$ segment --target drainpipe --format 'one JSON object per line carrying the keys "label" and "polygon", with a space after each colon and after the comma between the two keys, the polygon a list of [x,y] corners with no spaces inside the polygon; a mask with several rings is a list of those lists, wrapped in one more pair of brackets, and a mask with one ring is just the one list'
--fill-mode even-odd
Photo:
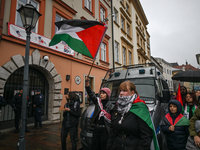
{"label": "drainpipe", "polygon": [[1,43],[2,36],[3,22],[4,12],[5,4],[5,0],[1,0],[0,7],[0,41]]}
{"label": "drainpipe", "polygon": [[112,31],[112,45],[113,59],[113,71],[115,71],[115,66],[114,53],[114,35],[113,22],[113,0],[111,0],[111,17]]}

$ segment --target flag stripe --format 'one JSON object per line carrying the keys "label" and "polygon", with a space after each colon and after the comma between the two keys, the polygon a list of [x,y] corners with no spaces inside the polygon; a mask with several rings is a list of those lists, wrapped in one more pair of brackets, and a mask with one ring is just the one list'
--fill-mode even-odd
{"label": "flag stripe", "polygon": [[159,147],[157,139],[157,134],[156,136],[154,125],[150,115],[150,113],[147,106],[142,102],[138,102],[131,105],[133,106],[130,108],[130,112],[134,113],[136,115],[140,118],[147,123],[148,126],[152,129],[153,135],[154,150],[159,150]]}
{"label": "flag stripe", "polygon": [[[101,44],[100,38],[101,39],[102,39],[104,35],[105,30],[106,32],[106,27],[98,26],[100,25],[96,25],[94,26],[79,32],[77,32],[77,34],[82,40],[85,44],[91,54],[93,58],[95,57],[97,52],[98,52],[99,44]],[[95,33],[95,37],[94,35]]]}
{"label": "flag stripe", "polygon": [[80,27],[86,29],[96,25],[98,25],[105,26],[101,23],[96,21],[86,20],[72,19],[74,20],[67,20],[56,22],[55,24],[58,28],[59,30],[60,28],[63,24],[67,24],[72,26],[75,27]]}
{"label": "flag stripe", "polygon": [[[54,45],[60,42],[61,41],[65,41],[69,46],[69,47],[78,52],[90,57],[92,57],[92,56],[88,50],[86,46],[83,42],[83,41],[78,40],[72,37],[68,34],[56,34],[52,39],[50,44],[48,45]],[[74,44],[75,43],[77,44]]]}

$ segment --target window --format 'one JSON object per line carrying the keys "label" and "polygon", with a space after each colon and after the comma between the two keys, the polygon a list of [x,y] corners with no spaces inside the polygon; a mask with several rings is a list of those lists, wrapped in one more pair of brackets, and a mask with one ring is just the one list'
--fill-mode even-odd
{"label": "window", "polygon": [[139,45],[139,34],[137,32],[137,42]]}
{"label": "window", "polygon": [[100,21],[103,22],[104,22],[105,16],[105,9],[102,7],[100,7]]}
{"label": "window", "polygon": [[124,18],[121,18],[121,27],[124,31],[125,30],[124,25]]}
{"label": "window", "polygon": [[130,5],[126,4],[126,11],[129,12],[129,6]]}
{"label": "window", "polygon": [[138,55],[138,64],[140,64],[140,57]]}
{"label": "window", "polygon": [[[37,1],[33,0],[18,0],[17,3],[17,10],[16,11],[23,5],[27,4],[27,3],[31,2],[31,3],[37,10],[38,12],[39,10],[39,3]],[[19,12],[17,12],[16,15],[16,25],[21,26],[19,27],[23,27],[23,26]],[[32,31],[37,33],[38,23],[39,22],[37,22],[35,27]]]}
{"label": "window", "polygon": [[131,51],[127,52],[129,53],[129,65],[133,64],[132,63],[132,55]]}
{"label": "window", "polygon": [[83,1],[85,2],[84,6],[90,11],[92,12],[92,0],[87,0]]}
{"label": "window", "polygon": [[[66,19],[62,17],[57,14],[56,15],[55,22],[57,22],[61,21],[66,20]],[[55,34],[58,30],[57,26],[56,25],[55,28]]]}
{"label": "window", "polygon": [[115,8],[114,10],[114,20],[117,24],[118,20],[118,12]]}
{"label": "window", "polygon": [[123,64],[126,65],[126,50],[124,46],[123,49]]}
{"label": "window", "polygon": [[119,62],[119,43],[115,41],[115,62]]}
{"label": "window", "polygon": [[101,45],[101,60],[105,61],[106,63],[106,45],[107,44],[103,43]]}
{"label": "window", "polygon": [[127,33],[130,37],[130,27],[127,23]]}

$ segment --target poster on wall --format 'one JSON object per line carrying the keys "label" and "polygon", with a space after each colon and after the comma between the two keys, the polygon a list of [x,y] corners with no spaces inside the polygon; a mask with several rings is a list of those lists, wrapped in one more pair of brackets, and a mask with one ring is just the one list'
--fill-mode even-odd
{"label": "poster on wall", "polygon": [[[73,50],[66,44],[59,43],[53,46],[49,46],[49,44],[51,40],[51,39],[48,38],[33,32],[31,32],[30,38],[30,42],[36,44],[37,44],[44,47],[49,48],[53,50],[55,50],[66,54],[74,56],[75,54],[74,50]],[[8,23],[8,34],[22,40],[26,40],[26,32],[24,28],[20,27],[10,23]]]}

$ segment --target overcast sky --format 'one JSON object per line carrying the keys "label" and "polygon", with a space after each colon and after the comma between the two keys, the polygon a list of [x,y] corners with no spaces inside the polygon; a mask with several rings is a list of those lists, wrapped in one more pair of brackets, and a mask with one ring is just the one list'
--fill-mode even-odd
{"label": "overcast sky", "polygon": [[196,54],[200,53],[200,0],[140,0],[142,6],[148,20],[149,24],[147,27],[150,35],[150,41],[151,55],[154,57],[159,57],[165,60],[170,63],[176,62],[180,65],[185,64],[186,60],[190,64],[196,67],[198,66],[196,58]]}

